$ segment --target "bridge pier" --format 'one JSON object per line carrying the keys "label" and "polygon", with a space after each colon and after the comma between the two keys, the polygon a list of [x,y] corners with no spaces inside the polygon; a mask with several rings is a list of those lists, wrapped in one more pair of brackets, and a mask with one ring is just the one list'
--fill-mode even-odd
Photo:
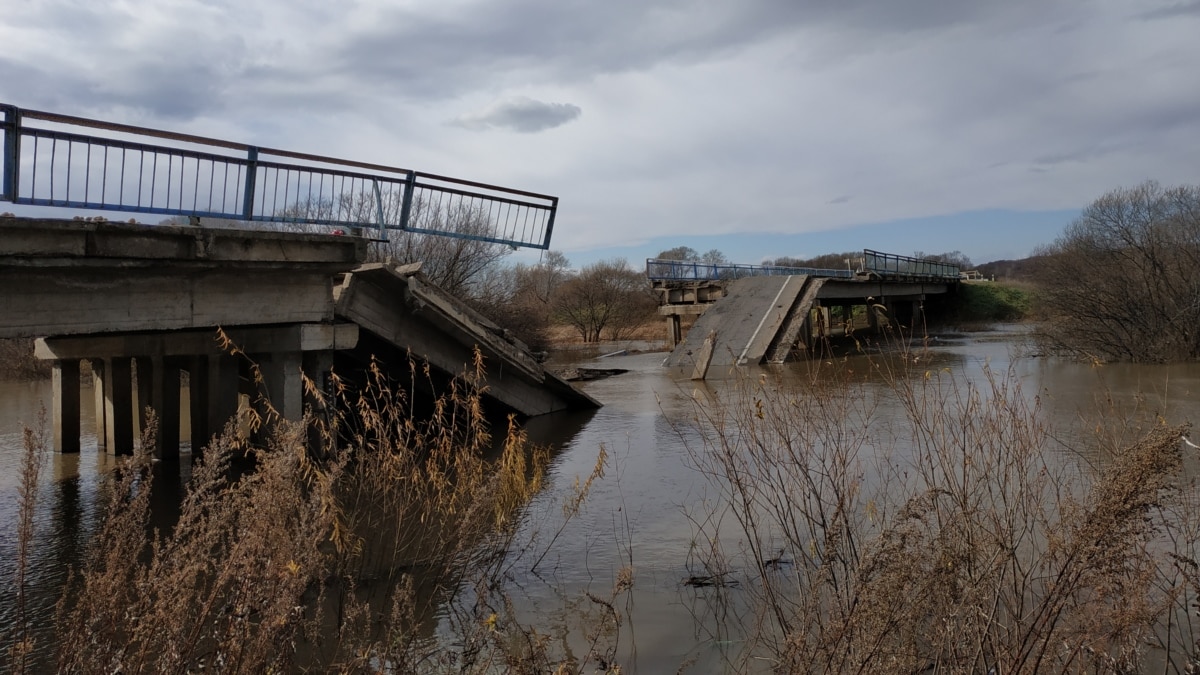
{"label": "bridge pier", "polygon": [[[133,410],[132,359],[127,357],[104,358],[105,377],[103,383],[103,390],[106,425],[103,431],[108,452],[115,455],[131,454],[133,449]],[[98,437],[102,430],[97,429]]]}
{"label": "bridge pier", "polygon": [[[132,454],[137,434],[146,429],[146,407],[154,410],[159,424],[153,453],[162,460],[180,456],[182,372],[187,370],[191,446],[196,453],[206,445],[239,413],[243,393],[263,418],[264,430],[280,419],[295,421],[303,419],[306,403],[321,413],[324,403],[306,395],[303,377],[307,376],[323,390],[333,362],[333,351],[355,347],[359,330],[352,324],[297,324],[292,326],[231,328],[223,333],[240,351],[236,354],[226,353],[214,330],[201,330],[41,338],[36,341],[35,354],[53,362],[55,447],[61,452],[79,452],[80,403],[79,364],[83,358],[91,362],[96,395],[96,428],[98,448],[112,454]],[[261,381],[249,376],[249,363],[258,363]]]}
{"label": "bridge pier", "polygon": [[53,362],[52,367],[52,417],[54,446],[62,453],[78,453],[80,449],[80,421],[81,409],[80,361],[75,358]]}
{"label": "bridge pier", "polygon": [[667,345],[672,350],[682,340],[681,323],[681,317],[675,314],[666,316],[667,338]]}

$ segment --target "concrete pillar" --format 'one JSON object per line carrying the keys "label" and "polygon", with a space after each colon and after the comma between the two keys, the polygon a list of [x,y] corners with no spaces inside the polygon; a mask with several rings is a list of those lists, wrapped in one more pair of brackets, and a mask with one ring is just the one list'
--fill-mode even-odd
{"label": "concrete pillar", "polygon": [[868,327],[873,332],[878,332],[881,326],[880,315],[881,310],[880,305],[886,307],[886,301],[882,299],[877,299],[871,298],[867,300],[867,307]]}
{"label": "concrete pillar", "polygon": [[207,380],[208,391],[207,422],[210,433],[217,434],[222,433],[227,422],[237,414],[239,406],[240,381],[239,372],[239,358],[227,355],[208,357]]}
{"label": "concrete pillar", "polygon": [[55,360],[52,365],[52,408],[54,444],[60,453],[78,453],[80,449],[80,424],[81,406],[79,376],[80,368],[80,360]]}
{"label": "concrete pillar", "polygon": [[105,369],[103,359],[90,359],[93,382],[94,408],[97,449],[104,452],[107,448],[107,437],[106,408],[104,396]]}
{"label": "concrete pillar", "polygon": [[330,374],[333,366],[333,351],[305,351],[302,356],[302,365],[304,376],[311,381],[319,393],[319,396],[313,396],[304,391],[303,406],[312,412],[313,422],[308,429],[308,446],[311,451],[319,452],[326,449],[327,441],[325,434],[336,434],[335,423],[332,414]]}
{"label": "concrete pillar", "polygon": [[830,308],[817,304],[815,307],[816,329],[815,333],[817,338],[824,338],[829,336],[830,332],[830,327],[831,315]]}
{"label": "concrete pillar", "polygon": [[158,430],[155,440],[154,453],[160,459],[178,459],[180,442],[180,385],[181,363],[176,359],[156,356],[138,359],[138,380],[140,415],[144,430],[146,405],[153,409],[158,419]]}
{"label": "concrete pillar", "polygon": [[112,455],[133,454],[133,403],[131,359],[126,357],[104,359],[104,403],[106,422],[106,449]]}
{"label": "concrete pillar", "polygon": [[[302,379],[302,354],[298,352],[280,352],[252,358],[258,362],[263,379],[262,394],[266,396],[275,412],[284,419],[298,422],[304,415],[304,389]],[[266,405],[259,405],[260,414],[266,414]]]}
{"label": "concrete pillar", "polygon": [[208,376],[208,357],[202,356],[195,356],[188,360],[191,445],[193,454],[197,456],[209,442],[213,433],[208,424],[208,401],[209,397]]}
{"label": "concrete pillar", "polygon": [[147,408],[153,408],[153,381],[155,370],[152,357],[134,357],[133,362],[134,367],[135,399],[135,416],[136,425],[134,433],[139,442],[144,437],[147,427]]}
{"label": "concrete pillar", "polygon": [[669,315],[666,317],[667,327],[667,341],[669,349],[673,349],[678,345],[682,338],[681,333],[681,319],[679,315]]}

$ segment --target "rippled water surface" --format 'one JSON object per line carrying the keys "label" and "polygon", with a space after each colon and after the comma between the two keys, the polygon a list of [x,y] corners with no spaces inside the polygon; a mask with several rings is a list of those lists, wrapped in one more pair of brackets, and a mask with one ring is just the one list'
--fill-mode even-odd
{"label": "rippled water surface", "polygon": [[[724,656],[735,651],[742,637],[734,611],[711,589],[689,587],[682,581],[698,570],[693,552],[697,520],[717,511],[718,496],[688,454],[699,447],[688,425],[695,412],[695,399],[722,393],[731,383],[718,372],[701,384],[662,370],[663,353],[634,353],[598,359],[583,351],[556,357],[564,365],[627,369],[628,373],[579,385],[605,405],[594,413],[547,416],[530,422],[531,436],[557,446],[546,488],[529,508],[525,534],[537,529],[540,542],[547,542],[561,520],[561,506],[578,478],[590,474],[602,446],[611,458],[605,478],[596,484],[579,518],[564,529],[536,571],[515,565],[513,599],[523,621],[560,632],[561,643],[581,648],[587,628],[585,592],[606,598],[621,567],[634,569],[634,589],[619,600],[625,619],[617,651],[625,672],[674,672],[684,661],[695,661],[689,672],[721,672]],[[1019,331],[998,331],[941,337],[917,355],[914,371],[949,372],[962,379],[980,379],[987,370],[1015,376],[1029,400],[1038,399],[1050,421],[1068,435],[1078,432],[1098,410],[1142,405],[1175,422],[1194,418],[1200,399],[1200,366],[1193,364],[1168,366],[1092,365],[1030,356]],[[77,564],[96,522],[96,507],[110,460],[96,451],[88,394],[84,393],[83,452],[76,456],[46,456],[36,516],[36,541],[29,581],[41,645],[50,643],[53,606],[69,566]],[[0,626],[12,625],[17,503],[23,426],[37,426],[41,409],[49,409],[49,383],[0,382]],[[167,511],[185,478],[177,472],[155,508]],[[800,363],[763,371],[797,375],[814,364]],[[872,365],[862,356],[849,361],[871,382]],[[887,397],[879,397],[885,414]]]}

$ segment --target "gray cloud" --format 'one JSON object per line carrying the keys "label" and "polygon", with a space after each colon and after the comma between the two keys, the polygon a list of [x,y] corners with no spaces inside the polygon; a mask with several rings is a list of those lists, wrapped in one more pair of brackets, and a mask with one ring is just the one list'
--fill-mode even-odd
{"label": "gray cloud", "polygon": [[473,130],[484,130],[492,128],[504,128],[523,133],[533,133],[561,126],[579,117],[582,111],[580,107],[571,104],[542,102],[526,97],[516,97],[495,103],[484,110],[460,116],[452,121],[454,125]]}
{"label": "gray cloud", "polygon": [[1181,2],[1144,12],[1138,15],[1138,17],[1146,20],[1167,19],[1190,15],[1200,15],[1200,0],[1193,0],[1189,2]]}
{"label": "gray cloud", "polygon": [[[26,106],[403,166],[561,195],[565,211],[555,239],[568,247],[661,235],[824,228],[976,209],[1005,208],[1024,210],[1073,208],[1115,186],[1155,177],[1166,183],[1195,179],[1191,140],[1200,134],[1200,83],[1194,65],[1200,57],[1200,0],[1147,0],[1143,8],[1072,0],[1013,0],[1001,3],[948,3],[943,0],[744,0],[733,4],[694,0],[563,2],[559,0],[458,0],[454,2],[357,0],[347,7],[317,0],[198,0],[152,11],[115,0],[40,0],[16,4],[0,18],[0,100]],[[560,134],[535,133],[578,120],[586,107],[588,120]],[[460,128],[526,132],[465,135]],[[505,98],[521,92],[541,100]]]}

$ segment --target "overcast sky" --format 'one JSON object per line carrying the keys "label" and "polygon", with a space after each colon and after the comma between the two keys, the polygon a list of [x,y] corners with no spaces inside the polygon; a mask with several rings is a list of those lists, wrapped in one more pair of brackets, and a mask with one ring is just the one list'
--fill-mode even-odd
{"label": "overcast sky", "polygon": [[677,245],[723,249],[740,262],[868,247],[900,252],[962,250],[978,261],[1025,255],[1034,245],[1050,242],[1081,207],[1110,189],[1154,179],[1169,185],[1200,181],[1200,0],[1007,0],[1000,2],[937,0],[607,0],[394,0],[9,0],[0,14],[0,102],[421,170],[558,195],[561,199],[553,246],[577,261],[615,253],[635,259]]}

